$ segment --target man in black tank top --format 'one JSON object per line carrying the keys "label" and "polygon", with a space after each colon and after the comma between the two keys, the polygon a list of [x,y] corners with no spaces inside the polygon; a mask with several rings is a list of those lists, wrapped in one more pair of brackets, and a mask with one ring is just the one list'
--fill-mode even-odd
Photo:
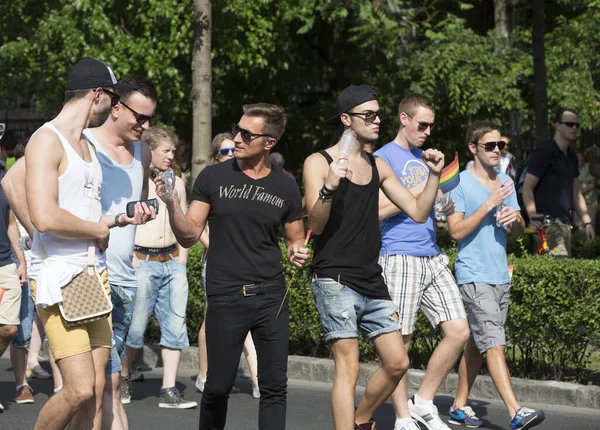
{"label": "man in black tank top", "polygon": [[[336,114],[327,122],[332,125],[340,124],[356,133],[357,138],[349,158],[339,157],[339,143],[326,150],[308,157],[304,165],[304,181],[310,228],[316,236],[313,260],[311,268],[313,275],[313,295],[320,314],[323,331],[334,357],[336,368],[332,397],[333,418],[336,430],[347,430],[354,425],[357,430],[373,430],[375,426],[372,417],[377,408],[387,400],[408,368],[409,362],[402,339],[398,317],[394,310],[378,261],[381,240],[378,221],[378,195],[380,187],[393,203],[417,222],[425,222],[434,203],[444,162],[444,155],[436,150],[423,151],[423,160],[431,171],[424,190],[418,199],[402,186],[387,163],[363,151],[363,145],[377,139],[382,118],[372,87],[350,85],[338,97]],[[368,383],[364,396],[355,412],[354,403],[355,388],[359,370],[358,355],[358,332],[359,328],[374,344],[382,364]]]}
{"label": "man in black tank top", "polygon": [[269,162],[269,154],[283,133],[287,122],[283,107],[261,103],[244,106],[244,114],[239,123],[232,125],[235,145],[234,159],[207,167],[200,173],[193,186],[190,208],[184,215],[176,195],[165,195],[163,178],[159,175],[155,181],[157,194],[166,204],[172,229],[180,245],[189,247],[197,243],[208,220],[210,221],[206,290],[208,303],[206,318],[206,332],[208,371],[201,404],[200,430],[224,429],[226,421],[228,396],[233,387],[245,338],[250,331],[256,346],[260,386],[259,429],[264,430],[285,430],[286,416],[287,364],[289,338],[289,315],[286,296],[286,286],[281,263],[281,252],[278,241],[281,229],[287,246],[287,256],[291,264],[302,267],[308,259],[309,251],[302,247],[304,236],[300,190],[295,182],[286,177],[281,169],[273,168]]}

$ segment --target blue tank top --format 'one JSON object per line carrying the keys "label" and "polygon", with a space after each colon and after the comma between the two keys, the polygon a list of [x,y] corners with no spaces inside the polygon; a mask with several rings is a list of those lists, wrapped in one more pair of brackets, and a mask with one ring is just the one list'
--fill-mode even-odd
{"label": "blue tank top", "polygon": [[[90,129],[86,129],[83,133],[90,142],[96,147],[98,159],[102,168],[103,180],[102,187],[100,191],[102,213],[106,215],[115,215],[126,212],[126,206],[128,202],[141,200],[143,184],[143,169],[141,161],[141,145],[139,141],[133,143],[134,151],[133,161],[128,165],[119,164],[110,157],[96,139]],[[121,228],[117,227],[111,229],[110,233],[109,246],[106,252],[109,279],[109,283],[129,287],[137,287],[137,281],[132,263],[133,252],[135,241],[136,225],[129,225]]]}

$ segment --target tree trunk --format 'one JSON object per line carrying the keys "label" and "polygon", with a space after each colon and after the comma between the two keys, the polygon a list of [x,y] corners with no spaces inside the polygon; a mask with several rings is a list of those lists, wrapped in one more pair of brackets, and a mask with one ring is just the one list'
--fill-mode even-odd
{"label": "tree trunk", "polygon": [[547,78],[545,60],[545,34],[544,23],[545,19],[544,4],[544,0],[533,0],[532,5],[533,10],[532,23],[532,40],[533,62],[534,84],[535,119],[536,125],[535,132],[536,142],[539,143],[549,139],[548,118]]}
{"label": "tree trunk", "polygon": [[494,9],[495,29],[498,34],[506,38],[509,36],[509,31],[507,21],[507,0],[494,0]]}
{"label": "tree trunk", "polygon": [[211,0],[194,0],[194,34],[192,58],[192,89],[193,119],[192,168],[192,185],[201,170],[209,164],[210,158],[212,132],[211,128],[212,118],[212,98],[211,87],[212,77],[211,52],[212,4]]}

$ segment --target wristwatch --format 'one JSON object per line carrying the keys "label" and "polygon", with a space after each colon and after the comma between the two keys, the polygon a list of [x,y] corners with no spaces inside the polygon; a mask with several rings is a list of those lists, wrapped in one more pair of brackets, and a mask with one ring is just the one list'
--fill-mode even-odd
{"label": "wristwatch", "polygon": [[120,213],[115,216],[115,226],[118,227],[125,227],[126,225],[127,224],[122,224],[119,222],[120,216],[124,214],[125,213]]}

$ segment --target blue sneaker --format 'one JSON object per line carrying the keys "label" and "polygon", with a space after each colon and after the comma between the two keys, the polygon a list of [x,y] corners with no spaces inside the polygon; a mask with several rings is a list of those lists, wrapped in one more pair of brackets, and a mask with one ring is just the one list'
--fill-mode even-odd
{"label": "blue sneaker", "polygon": [[449,411],[449,415],[450,419],[447,421],[451,424],[455,425],[464,426],[468,428],[479,428],[484,426],[483,420],[479,419],[474,412],[470,406],[464,406],[456,410],[451,407]]}
{"label": "blue sneaker", "polygon": [[537,411],[527,408],[523,407],[518,409],[513,417],[510,422],[510,426],[511,430],[516,430],[527,429],[535,426],[543,422],[545,418],[545,415],[543,411]]}

